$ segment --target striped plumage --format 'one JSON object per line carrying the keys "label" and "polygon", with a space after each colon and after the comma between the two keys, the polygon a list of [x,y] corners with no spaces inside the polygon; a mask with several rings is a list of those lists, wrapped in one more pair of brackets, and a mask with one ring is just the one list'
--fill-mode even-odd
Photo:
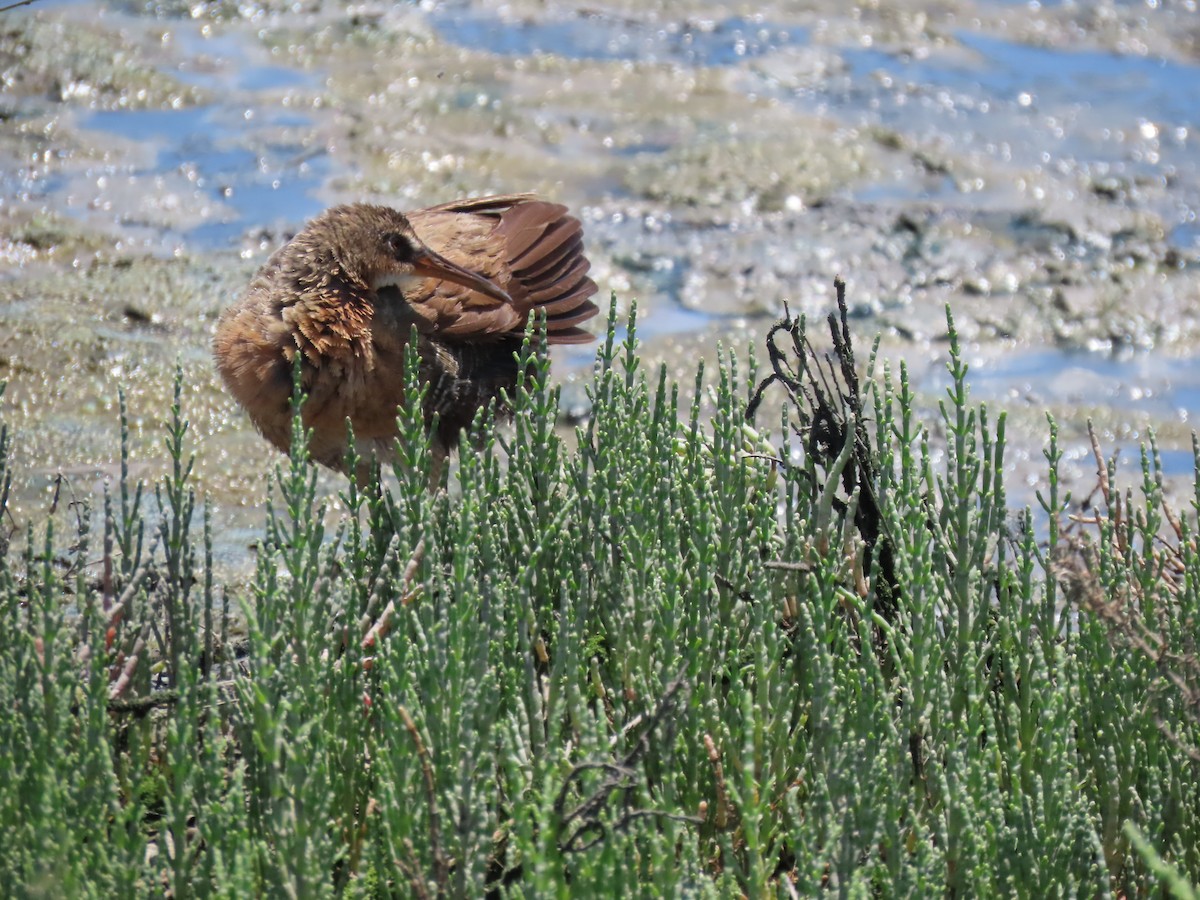
{"label": "striped plumage", "polygon": [[360,455],[391,461],[396,433],[396,411],[404,392],[404,349],[415,324],[422,377],[429,385],[425,410],[427,423],[437,411],[440,423],[433,441],[438,465],[457,444],[459,432],[502,389],[512,390],[518,373],[512,354],[520,345],[527,320],[535,310],[545,311],[549,344],[586,342],[593,337],[579,326],[598,312],[590,297],[596,290],[583,249],[581,224],[564,207],[520,194],[460,201],[404,214],[383,206],[356,204],[333,207],[317,217],[266,262],[240,300],[220,317],[213,345],[218,369],[230,390],[268,441],[286,452],[290,441],[292,362],[297,352],[303,354],[302,379],[308,398],[302,418],[313,433],[310,447],[314,460],[343,471],[346,418],[352,422]]}

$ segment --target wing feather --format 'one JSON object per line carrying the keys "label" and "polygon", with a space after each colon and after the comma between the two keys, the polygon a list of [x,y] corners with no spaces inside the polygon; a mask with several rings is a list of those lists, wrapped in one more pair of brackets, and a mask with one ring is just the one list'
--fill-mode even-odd
{"label": "wing feather", "polygon": [[509,304],[453,283],[429,280],[405,290],[405,297],[432,333],[458,340],[487,340],[522,333],[530,315],[539,310],[546,314],[548,343],[581,343],[592,337],[578,325],[596,315],[599,308],[588,299],[598,290],[587,274],[591,265],[584,254],[581,223],[561,205],[535,199],[529,195],[502,195],[453,202],[412,213],[407,217],[420,238],[435,251],[493,281],[511,296]]}

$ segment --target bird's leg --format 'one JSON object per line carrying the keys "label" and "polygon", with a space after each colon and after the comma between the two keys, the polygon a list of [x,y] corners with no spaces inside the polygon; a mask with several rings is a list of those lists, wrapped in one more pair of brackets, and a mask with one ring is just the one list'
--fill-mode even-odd
{"label": "bird's leg", "polygon": [[441,488],[442,476],[446,466],[449,451],[438,441],[434,441],[430,449],[430,466],[428,490],[431,495],[436,493]]}
{"label": "bird's leg", "polygon": [[377,503],[383,499],[382,472],[377,459],[372,455],[371,457],[360,460],[355,467],[355,477],[360,491],[364,496]]}

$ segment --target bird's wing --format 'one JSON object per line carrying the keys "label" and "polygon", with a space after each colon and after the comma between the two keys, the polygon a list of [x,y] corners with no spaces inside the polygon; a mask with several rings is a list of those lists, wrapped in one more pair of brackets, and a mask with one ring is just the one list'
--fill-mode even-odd
{"label": "bird's wing", "polygon": [[500,212],[509,208],[516,204],[533,201],[540,202],[533,193],[514,193],[516,194],[492,195],[467,199],[461,199],[427,208],[419,212],[452,212],[475,213]]}
{"label": "bird's wing", "polygon": [[504,195],[461,201],[411,213],[408,218],[418,236],[437,253],[493,281],[511,296],[509,304],[454,283],[428,280],[404,292],[414,312],[441,338],[476,340],[522,332],[532,311],[544,311],[546,318],[549,343],[583,343],[593,337],[578,326],[599,311],[589,299],[598,289],[586,273],[591,265],[582,251],[582,225],[560,205],[533,199],[527,195]]}

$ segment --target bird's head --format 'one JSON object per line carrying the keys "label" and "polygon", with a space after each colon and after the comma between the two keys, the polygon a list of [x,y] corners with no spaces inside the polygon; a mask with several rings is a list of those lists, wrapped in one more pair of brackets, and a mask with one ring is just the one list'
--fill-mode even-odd
{"label": "bird's head", "polygon": [[328,210],[307,228],[319,243],[332,252],[336,265],[345,276],[362,287],[374,291],[396,286],[402,294],[412,282],[422,279],[445,280],[467,287],[506,303],[512,303],[510,296],[492,281],[453,262],[431,249],[418,237],[407,218],[401,213],[388,207],[364,204],[353,204]]}

